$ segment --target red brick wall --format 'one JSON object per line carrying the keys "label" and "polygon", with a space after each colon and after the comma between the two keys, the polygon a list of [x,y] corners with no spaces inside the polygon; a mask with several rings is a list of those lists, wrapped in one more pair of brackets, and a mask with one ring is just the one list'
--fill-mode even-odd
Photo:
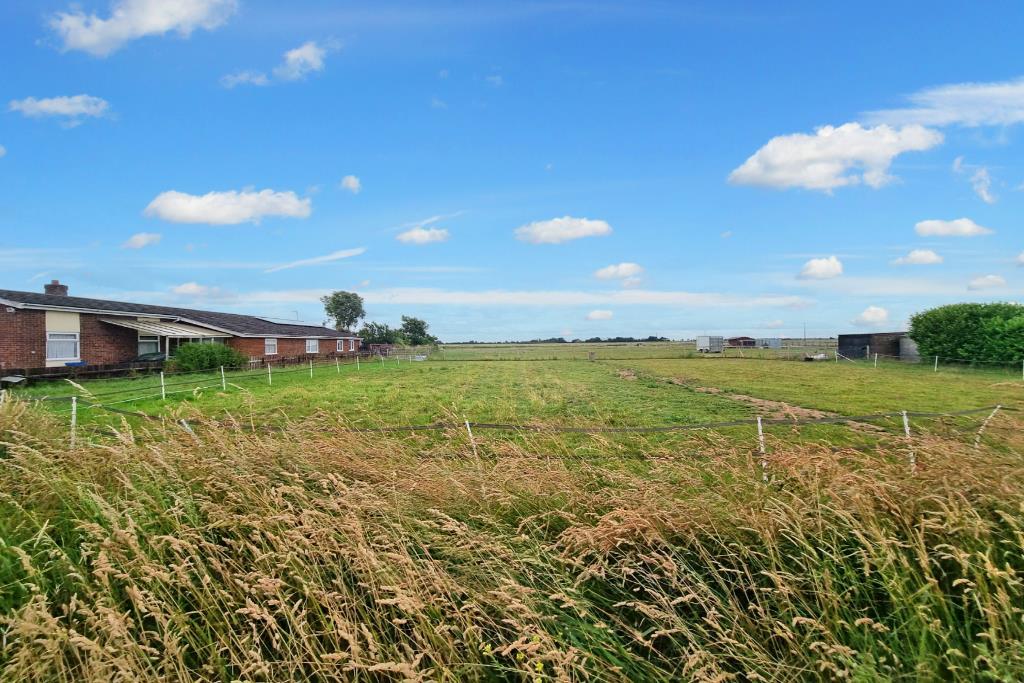
{"label": "red brick wall", "polygon": [[15,309],[13,312],[7,312],[7,307],[0,307],[0,369],[19,368],[33,368],[45,366],[45,311]]}
{"label": "red brick wall", "polygon": [[80,314],[81,359],[89,364],[95,365],[121,363],[134,359],[138,354],[138,331],[101,322],[100,316],[89,314]]}
{"label": "red brick wall", "polygon": [[[251,357],[264,358],[265,342],[264,338],[232,338],[227,341],[230,346]],[[307,355],[305,348],[305,339],[278,338],[277,347],[277,355],[267,357],[271,359],[280,358],[288,358]],[[318,356],[323,357],[338,355],[337,349],[337,339],[320,339]],[[349,354],[347,341],[346,340],[344,354]],[[360,342],[356,340],[356,350],[360,349]]]}

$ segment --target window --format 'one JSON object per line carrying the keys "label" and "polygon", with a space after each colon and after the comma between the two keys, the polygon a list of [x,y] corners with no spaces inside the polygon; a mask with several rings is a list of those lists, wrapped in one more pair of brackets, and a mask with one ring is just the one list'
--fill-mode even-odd
{"label": "window", "polygon": [[278,340],[275,338],[266,338],[265,341],[264,355],[276,355],[278,352],[278,348],[277,344]]}
{"label": "window", "polygon": [[344,352],[345,348],[344,347],[344,339],[338,339],[337,341],[336,348],[337,352]]}
{"label": "window", "polygon": [[315,354],[319,353],[319,339],[306,339],[306,354]]}
{"label": "window", "polygon": [[46,354],[47,360],[79,360],[79,333],[48,333],[47,337]]}
{"label": "window", "polygon": [[349,340],[349,350],[354,352],[356,349],[356,341],[354,338]]}
{"label": "window", "polygon": [[138,337],[138,355],[157,353],[160,351],[160,337],[155,335],[140,335]]}

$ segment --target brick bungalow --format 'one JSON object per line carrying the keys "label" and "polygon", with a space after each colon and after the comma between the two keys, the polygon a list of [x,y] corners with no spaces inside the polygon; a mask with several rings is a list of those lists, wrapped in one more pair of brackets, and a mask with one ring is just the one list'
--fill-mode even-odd
{"label": "brick bungalow", "polygon": [[44,294],[0,289],[0,370],[59,367],[71,364],[104,365],[128,362],[143,354],[163,352],[171,356],[184,343],[223,343],[235,348],[255,360],[275,360],[300,357],[330,357],[355,354],[360,350],[360,339],[350,332],[313,325],[277,321],[253,316],[68,296],[68,286],[55,280],[44,286]]}

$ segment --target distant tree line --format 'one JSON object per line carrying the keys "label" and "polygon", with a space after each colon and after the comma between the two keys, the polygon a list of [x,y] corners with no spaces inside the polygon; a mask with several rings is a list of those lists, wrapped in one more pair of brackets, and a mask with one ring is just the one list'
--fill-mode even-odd
{"label": "distant tree line", "polygon": [[[410,316],[402,315],[400,327],[394,328],[385,323],[375,322],[367,322],[356,332],[365,344],[395,344],[417,346],[436,345],[439,340],[429,333],[429,325],[425,320]],[[336,291],[321,298],[326,314],[337,330],[351,331],[366,316],[362,297],[354,292]]]}
{"label": "distant tree line", "polygon": [[619,336],[603,338],[599,337],[593,337],[585,339],[581,339],[577,338],[570,341],[562,337],[554,337],[542,339],[520,340],[512,340],[497,342],[469,341],[456,343],[461,344],[550,344],[573,343],[629,343],[652,342],[667,342],[672,340],[666,337],[653,336],[643,337],[645,338]]}

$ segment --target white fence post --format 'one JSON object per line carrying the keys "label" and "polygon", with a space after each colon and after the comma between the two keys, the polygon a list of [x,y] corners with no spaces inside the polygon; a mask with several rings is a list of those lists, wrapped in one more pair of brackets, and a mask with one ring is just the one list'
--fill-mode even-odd
{"label": "white fence post", "polygon": [[837,363],[838,365],[839,355],[837,349],[835,352],[835,363]]}
{"label": "white fence post", "polygon": [[166,392],[164,372],[160,371],[160,376],[161,396],[162,400],[166,400]]}
{"label": "white fence post", "polygon": [[765,438],[763,430],[762,418],[759,414],[757,417],[757,426],[759,446],[759,451],[761,458],[760,463],[762,474],[762,481],[767,484],[768,480]]}
{"label": "white fence post", "polygon": [[360,361],[358,353],[357,354],[355,357],[357,368],[358,371],[360,368]]}
{"label": "white fence post", "polygon": [[874,356],[874,368],[877,369],[878,363],[878,353],[875,353]]}
{"label": "white fence post", "polygon": [[938,372],[939,356],[937,355],[935,356],[934,365],[934,372]]}
{"label": "white fence post", "polygon": [[381,362],[381,366],[384,367],[384,360],[383,355],[380,355],[379,357]]}
{"label": "white fence post", "polygon": [[77,396],[72,396],[71,399],[70,433],[70,448],[75,451],[76,445],[77,412]]}
{"label": "white fence post", "polygon": [[5,403],[6,399],[7,391],[6,389],[0,389],[0,406],[1,406]]}
{"label": "white fence post", "polygon": [[340,374],[340,361],[338,357],[336,357],[336,366],[337,374]]}
{"label": "white fence post", "polygon": [[478,457],[478,455],[473,435],[470,424],[468,420],[465,421],[465,426],[467,430],[474,455],[474,457]]}
{"label": "white fence post", "polygon": [[272,374],[271,365],[268,361],[267,363],[268,381],[268,385],[272,385]]}
{"label": "white fence post", "polygon": [[905,435],[907,439],[909,447],[909,454],[908,459],[911,473],[916,472],[916,455],[912,443],[912,439],[909,420],[907,411],[903,410],[902,415]]}
{"label": "white fence post", "polygon": [[988,417],[982,423],[976,435],[974,446],[975,449],[980,448],[982,437],[990,422],[1002,408],[1001,404],[998,404]]}
{"label": "white fence post", "polygon": [[313,362],[311,358],[309,361],[309,368],[310,378],[313,378]]}
{"label": "white fence post", "polygon": [[220,371],[222,383],[222,391],[226,391],[227,386],[226,385],[226,378],[224,366],[223,365],[220,367]]}

